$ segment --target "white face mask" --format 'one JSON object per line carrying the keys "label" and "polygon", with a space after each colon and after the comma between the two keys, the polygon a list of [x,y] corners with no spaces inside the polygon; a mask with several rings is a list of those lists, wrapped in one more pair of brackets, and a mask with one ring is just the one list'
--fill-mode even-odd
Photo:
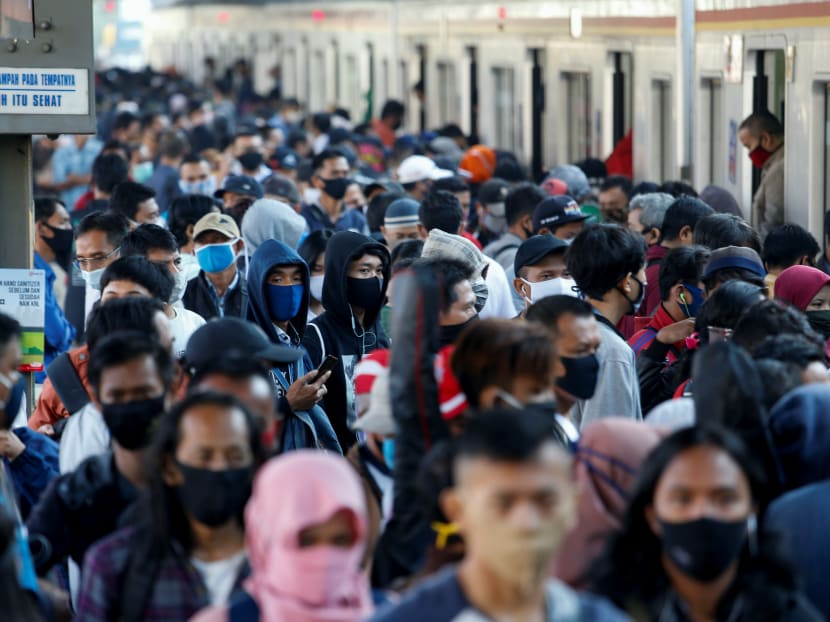
{"label": "white face mask", "polygon": [[179,181],[179,187],[181,191],[187,194],[195,194],[199,195],[212,196],[216,190],[216,181],[213,176],[209,176],[204,180],[192,182]]}
{"label": "white face mask", "polygon": [[309,280],[309,290],[310,294],[315,300],[320,301],[322,300],[323,290],[324,275],[319,275],[315,276],[311,276]]}
{"label": "white face mask", "polygon": [[186,275],[187,281],[189,281],[197,277],[200,271],[200,267],[197,259],[195,255],[185,253],[181,255],[181,259],[180,270]]}
{"label": "white face mask", "polygon": [[180,270],[174,274],[175,283],[169,302],[171,305],[176,303],[181,300],[188,284],[188,275],[184,270]]}
{"label": "white face mask", "polygon": [[303,196],[303,200],[305,204],[312,205],[316,204],[320,201],[321,191],[318,189],[309,187],[304,191]]}
{"label": "white face mask", "polygon": [[80,271],[81,276],[87,285],[93,289],[100,291],[101,289],[101,279],[106,267],[91,271]]}
{"label": "white face mask", "polygon": [[532,283],[524,279],[520,279],[531,288],[530,297],[525,296],[525,300],[528,300],[531,305],[544,298],[556,295],[567,295],[576,297],[577,293],[574,289],[576,285],[574,280],[562,277],[544,281]]}

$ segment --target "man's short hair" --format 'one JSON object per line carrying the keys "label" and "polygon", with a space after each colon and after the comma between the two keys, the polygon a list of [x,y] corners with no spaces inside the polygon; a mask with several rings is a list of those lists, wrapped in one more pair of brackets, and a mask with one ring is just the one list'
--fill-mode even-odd
{"label": "man's short hair", "polygon": [[695,198],[699,196],[696,190],[692,186],[685,182],[677,180],[672,181],[666,181],[659,186],[657,191],[669,194],[676,198],[679,198],[685,196]]}
{"label": "man's short hair", "polygon": [[672,288],[679,283],[684,283],[697,287],[701,279],[704,268],[709,259],[710,253],[706,247],[698,246],[684,246],[673,249],[667,253],[660,266],[658,281],[661,300],[665,302],[670,298]]}
{"label": "man's short hair", "polygon": [[122,214],[110,211],[101,211],[91,213],[84,217],[80,222],[75,231],[75,239],[92,231],[100,231],[104,233],[109,244],[115,248],[119,248],[124,238],[129,232],[129,222]]}
{"label": "man's short hair", "polygon": [[312,168],[313,174],[317,175],[324,166],[326,161],[334,159],[345,158],[345,155],[340,151],[336,149],[325,149],[315,156],[312,162]]}
{"label": "man's short hair", "polygon": [[177,132],[173,130],[168,130],[160,133],[158,140],[158,149],[160,156],[175,160],[183,157],[187,152],[189,147],[187,141]]}
{"label": "man's short hair", "polygon": [[94,350],[100,340],[109,335],[119,331],[134,331],[146,334],[157,340],[160,336],[155,323],[157,314],[164,311],[163,304],[155,298],[137,297],[136,296],[109,300],[104,303],[97,303],[89,315],[85,337],[89,351]]}
{"label": "man's short hair", "polygon": [[763,249],[763,258],[769,268],[777,268],[784,269],[793,265],[805,255],[813,262],[820,251],[819,244],[812,234],[802,227],[793,223],[787,223],[771,230],[765,239]]}
{"label": "man's short hair", "polygon": [[122,365],[141,357],[150,357],[154,362],[159,378],[167,391],[171,385],[174,373],[174,364],[170,352],[161,345],[157,339],[148,339],[148,334],[134,331],[120,331],[111,334],[100,340],[89,356],[88,375],[89,381],[95,393],[99,397],[100,382],[103,371],[109,368]]}
{"label": "man's short hair", "polygon": [[587,296],[594,299],[601,300],[607,292],[617,287],[618,283],[629,273],[636,275],[645,265],[646,253],[645,241],[642,236],[618,225],[604,224],[588,226],[575,238],[567,254],[568,269],[580,290]]}
{"label": "man's short hair", "polygon": [[763,132],[773,136],[783,137],[785,133],[784,128],[778,118],[768,111],[761,111],[763,112],[754,113],[746,118],[739,127],[739,130],[746,129],[756,138],[760,137]]}
{"label": "man's short hair", "polygon": [[614,188],[619,188],[628,196],[633,188],[633,184],[630,178],[619,175],[615,175],[606,178],[600,186],[599,191],[601,192],[605,192]]}
{"label": "man's short hair", "polygon": [[170,299],[175,283],[174,278],[167,269],[147,260],[144,256],[136,255],[120,257],[106,268],[101,278],[101,286],[102,290],[110,283],[114,281],[128,281],[139,285],[147,290],[153,298],[165,302]]}
{"label": "man's short hair", "polygon": [[403,103],[397,100],[391,99],[385,102],[381,111],[381,118],[384,118],[388,116],[393,116],[401,118],[405,115],[405,107]]}
{"label": "man's short hair", "polygon": [[661,231],[661,241],[673,241],[677,239],[683,228],[689,226],[694,233],[697,224],[700,220],[714,213],[713,209],[703,201],[694,197],[682,196],[673,202],[665,214]]}
{"label": "man's short hair", "polygon": [[[470,187],[467,181],[462,176],[455,175],[433,181],[432,191],[444,190],[455,194],[469,191]],[[416,184],[412,184],[413,188]]]}
{"label": "man's short hair", "polygon": [[823,349],[825,340],[813,330],[803,313],[794,308],[772,300],[762,300],[748,309],[740,318],[734,328],[733,339],[734,343],[754,355],[756,348],[769,337],[779,335],[799,335]]}
{"label": "man's short hair", "polygon": [[124,181],[116,186],[113,191],[110,201],[110,209],[115,212],[119,213],[131,220],[135,220],[139,208],[139,204],[155,197],[157,193],[153,189],[145,185],[130,181]]}
{"label": "man's short hair", "polygon": [[138,227],[126,235],[123,240],[121,246],[121,256],[124,257],[132,255],[138,255],[146,257],[151,250],[158,249],[167,251],[173,253],[179,250],[175,238],[172,233],[160,226],[153,224],[145,224]]}
{"label": "man's short hair", "polygon": [[761,252],[761,240],[757,232],[743,219],[733,214],[721,213],[715,213],[700,219],[694,229],[694,243],[715,250],[729,246],[741,246],[754,249],[760,256]]}
{"label": "man's short hair", "polygon": [[369,227],[370,232],[379,232],[384,223],[385,214],[387,209],[390,204],[400,198],[404,198],[404,195],[394,192],[385,192],[375,194],[369,202],[366,213],[367,226]]}
{"label": "man's short hair", "polygon": [[440,284],[441,304],[441,311],[447,313],[451,307],[458,299],[455,289],[458,284],[471,279],[472,274],[468,266],[456,260],[436,257],[418,259],[409,265],[414,269],[419,268],[431,271],[433,280]]}
{"label": "man's short hair", "polygon": [[195,225],[204,216],[218,210],[217,200],[212,197],[196,194],[186,194],[174,198],[170,203],[167,216],[169,229],[175,238],[176,242],[180,247],[185,245],[189,242],[187,230],[190,225]]}
{"label": "man's short hair", "polygon": [[117,114],[113,123],[113,131],[127,129],[134,123],[140,121],[139,117],[128,111],[122,111]]}
{"label": "man's short hair", "polygon": [[649,231],[654,228],[661,230],[663,225],[666,212],[670,206],[675,200],[674,197],[668,194],[659,192],[651,192],[653,193],[639,194],[632,198],[629,204],[629,211],[641,209],[639,220],[645,232]]}
{"label": "man's short hair", "polygon": [[128,164],[121,156],[114,154],[101,154],[94,160],[91,171],[92,184],[102,192],[107,194],[111,194],[116,186],[128,179],[129,171]]}
{"label": "man's short hair", "polygon": [[22,328],[18,321],[10,316],[0,312],[0,347],[5,347],[14,337],[21,338],[22,334]]}
{"label": "man's short hair", "polygon": [[61,200],[55,197],[36,197],[34,200],[34,218],[35,222],[42,222],[47,220],[55,214],[59,205],[63,205]]}
{"label": "man's short hair", "polygon": [[526,312],[526,319],[530,322],[535,322],[541,324],[547,328],[556,336],[559,319],[566,315],[583,318],[594,317],[593,308],[589,303],[570,295],[556,295],[544,298],[530,306]]}
{"label": "man's short hair", "polygon": [[524,182],[516,185],[509,191],[505,199],[505,215],[508,226],[514,225],[525,216],[532,216],[536,206],[548,196],[538,185],[528,182]]}
{"label": "man's short hair", "polygon": [[457,234],[463,220],[463,208],[455,195],[445,190],[432,190],[422,202],[419,211],[419,219],[421,223],[428,232],[434,229],[438,229],[446,233]]}

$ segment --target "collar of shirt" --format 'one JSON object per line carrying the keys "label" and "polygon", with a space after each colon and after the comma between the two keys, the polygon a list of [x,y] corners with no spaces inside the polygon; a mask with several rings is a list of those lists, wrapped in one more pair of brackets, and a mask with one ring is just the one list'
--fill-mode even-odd
{"label": "collar of shirt", "polygon": [[220,296],[217,291],[211,280],[203,272],[204,279],[207,284],[211,295],[216,303],[220,313],[220,316],[224,316],[224,302],[228,294],[237,287],[239,280],[239,272],[237,270],[232,281],[227,288],[224,295]]}

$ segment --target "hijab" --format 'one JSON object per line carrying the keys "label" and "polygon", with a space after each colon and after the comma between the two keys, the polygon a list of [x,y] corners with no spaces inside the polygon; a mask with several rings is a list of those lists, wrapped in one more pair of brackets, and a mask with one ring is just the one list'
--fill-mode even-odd
{"label": "hijab", "polygon": [[775,295],[776,299],[799,309],[805,311],[811,301],[823,286],[830,283],[830,276],[818,269],[809,266],[795,265],[783,270],[775,281]]}

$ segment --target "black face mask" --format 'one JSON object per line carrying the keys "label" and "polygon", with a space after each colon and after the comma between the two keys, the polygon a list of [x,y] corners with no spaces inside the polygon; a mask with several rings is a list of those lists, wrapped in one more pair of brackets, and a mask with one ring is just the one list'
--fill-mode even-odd
{"label": "black face mask", "polygon": [[560,357],[567,374],[557,380],[557,385],[572,396],[584,400],[590,399],[594,395],[598,378],[599,362],[595,354],[577,358]]}
{"label": "black face mask", "polygon": [[455,343],[462,332],[473,322],[479,319],[477,314],[465,322],[459,324],[440,326],[440,335],[439,339],[441,348]]}
{"label": "black face mask", "polygon": [[107,426],[112,436],[125,450],[138,450],[147,446],[152,436],[157,420],[164,411],[165,407],[165,395],[123,403],[101,405],[102,415]]}
{"label": "black face mask", "polygon": [[47,223],[42,223],[53,233],[53,237],[49,238],[43,237],[43,239],[50,248],[55,254],[57,263],[67,270],[71,259],[72,248],[74,237],[74,231],[71,229],[60,229],[53,227]]}
{"label": "black face mask", "polygon": [[365,310],[375,310],[380,308],[384,303],[383,280],[376,277],[361,279],[347,276],[346,293],[348,303],[353,306]]}
{"label": "black face mask", "polygon": [[244,153],[237,158],[243,168],[248,171],[257,171],[264,161],[262,154],[255,151],[250,151],[245,153]]}
{"label": "black face mask", "polygon": [[327,195],[336,200],[341,200],[345,195],[348,186],[352,184],[352,180],[348,178],[336,178],[332,179],[322,179],[324,185],[323,192]]}
{"label": "black face mask", "polygon": [[663,550],[677,567],[685,574],[700,582],[710,582],[720,577],[738,556],[746,538],[747,528],[747,521],[727,522],[709,518],[702,518],[697,520],[677,523],[660,522],[662,533],[661,538]]}
{"label": "black face mask", "polygon": [[254,469],[253,465],[241,468],[221,470],[204,469],[185,465],[177,461],[177,465],[184,478],[184,482],[177,490],[180,501],[186,512],[199,522],[210,527],[220,527],[235,517],[242,518],[242,511],[251,494],[251,486]]}
{"label": "black face mask", "polygon": [[826,339],[830,339],[830,310],[822,310],[820,311],[807,311],[806,316],[811,327]]}

